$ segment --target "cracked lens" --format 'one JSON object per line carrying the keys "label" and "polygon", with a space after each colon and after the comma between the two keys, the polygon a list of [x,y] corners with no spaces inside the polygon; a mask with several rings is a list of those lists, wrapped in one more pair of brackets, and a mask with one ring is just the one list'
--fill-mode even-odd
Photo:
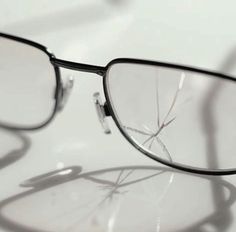
{"label": "cracked lens", "polygon": [[111,95],[113,107],[122,127],[137,145],[157,156],[172,162],[172,156],[166,138],[168,135],[168,129],[174,125],[177,117],[176,111],[178,107],[179,98],[183,89],[187,73],[185,71],[171,70],[159,67],[145,65],[125,64],[116,64],[113,68],[109,78],[109,88]]}
{"label": "cracked lens", "polygon": [[133,132],[138,133],[145,136],[145,138],[141,145],[145,146],[149,150],[155,152],[155,150],[153,150],[153,145],[155,141],[160,148],[161,148],[166,157],[169,161],[173,161],[171,155],[166,146],[159,136],[163,130],[171,124],[176,118],[176,116],[168,120],[169,116],[174,109],[175,106],[177,101],[178,96],[183,86],[184,81],[185,77],[185,74],[186,73],[182,72],[177,88],[172,101],[170,105],[169,109],[165,116],[163,120],[161,120],[160,115],[160,106],[159,102],[161,99],[159,98],[159,94],[158,77],[155,79],[156,83],[155,82],[156,92],[156,112],[157,116],[156,117],[157,119],[156,128],[154,128],[154,133],[148,126],[144,125],[143,126],[144,131],[139,130],[128,126],[124,126],[124,129],[129,130]]}
{"label": "cracked lens", "polygon": [[234,152],[236,148],[234,133],[236,130],[235,118],[236,110],[235,102],[231,100],[236,90],[236,86],[234,82],[225,80],[216,76],[194,71],[185,70],[171,67],[163,67],[156,65],[139,64],[129,63],[119,63],[113,65],[108,72],[107,84],[108,88],[108,93],[115,116],[120,126],[131,142],[145,154],[149,155],[158,160],[162,159],[170,163],[173,162],[179,165],[187,165],[193,167],[209,169],[225,169],[234,168],[235,159]]}

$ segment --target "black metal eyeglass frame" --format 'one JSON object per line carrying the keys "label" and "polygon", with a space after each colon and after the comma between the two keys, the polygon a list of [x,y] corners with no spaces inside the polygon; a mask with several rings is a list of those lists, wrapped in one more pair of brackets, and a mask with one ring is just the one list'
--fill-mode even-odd
{"label": "black metal eyeglass frame", "polygon": [[99,66],[81,63],[78,63],[60,59],[58,59],[44,46],[38,43],[22,38],[4,33],[0,33],[0,37],[6,38],[12,40],[29,45],[41,50],[48,56],[50,61],[53,66],[55,71],[56,83],[55,106],[51,116],[47,121],[42,124],[35,127],[13,127],[9,125],[1,125],[1,126],[9,129],[26,130],[34,130],[39,129],[45,126],[53,119],[56,114],[58,110],[60,100],[63,89],[62,83],[61,79],[60,68],[70,69],[76,71],[92,73],[101,76],[103,79],[103,86],[106,102],[104,105],[104,110],[105,116],[111,116],[118,128],[122,134],[134,147],[140,151],[145,155],[150,158],[154,160],[170,167],[196,174],[213,175],[229,175],[236,174],[236,169],[218,170],[209,170],[198,168],[194,168],[190,166],[178,164],[179,163],[169,162],[155,156],[141,148],[131,140],[129,136],[125,133],[118,121],[116,117],[110,100],[108,95],[108,91],[106,83],[107,72],[111,65],[119,63],[123,63],[140,64],[170,68],[201,73],[202,74],[211,75],[217,78],[225,79],[227,80],[236,81],[234,77],[212,71],[205,70],[193,67],[186,66],[175,64],[166,63],[154,61],[136,59],[126,58],[118,58],[111,61],[105,66]]}

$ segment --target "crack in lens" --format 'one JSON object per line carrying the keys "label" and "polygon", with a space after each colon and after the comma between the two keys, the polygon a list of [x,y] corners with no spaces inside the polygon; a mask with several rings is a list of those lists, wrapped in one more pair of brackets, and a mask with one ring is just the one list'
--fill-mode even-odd
{"label": "crack in lens", "polygon": [[145,144],[149,150],[152,150],[154,142],[155,142],[160,146],[170,162],[172,162],[172,158],[170,152],[169,152],[167,147],[163,141],[161,140],[159,136],[163,129],[168,127],[169,125],[175,121],[176,117],[177,116],[175,116],[169,120],[168,119],[174,108],[175,108],[178,97],[183,87],[184,81],[186,77],[186,76],[185,72],[182,72],[181,75],[180,80],[179,78],[177,89],[174,96],[170,106],[162,122],[161,121],[160,113],[159,90],[159,76],[155,79],[156,105],[156,110],[157,128],[155,132],[154,132],[146,125],[142,125],[144,129],[144,131],[139,129],[128,126],[123,126],[124,129],[140,134],[145,136],[149,136],[142,142],[143,147]]}

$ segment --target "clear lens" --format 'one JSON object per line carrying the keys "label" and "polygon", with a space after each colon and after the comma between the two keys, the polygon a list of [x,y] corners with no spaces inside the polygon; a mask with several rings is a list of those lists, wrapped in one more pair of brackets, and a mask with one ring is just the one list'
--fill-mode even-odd
{"label": "clear lens", "polygon": [[106,79],[106,85],[109,99],[116,118],[123,132],[142,150],[153,156],[171,163],[209,170],[230,169],[236,167],[236,101],[233,99],[236,92],[236,82],[200,73],[165,67],[131,63],[117,63],[110,66]]}
{"label": "clear lens", "polygon": [[41,50],[29,45],[6,38],[0,37],[0,114],[0,126],[5,124],[10,126],[23,128],[24,127],[30,128],[39,126],[46,122],[51,116],[54,110],[56,101],[55,97],[56,83],[55,71],[49,60],[49,56]]}

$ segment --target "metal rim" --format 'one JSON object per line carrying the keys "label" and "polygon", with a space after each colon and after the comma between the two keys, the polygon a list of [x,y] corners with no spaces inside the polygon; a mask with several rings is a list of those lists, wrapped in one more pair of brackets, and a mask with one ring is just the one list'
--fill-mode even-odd
{"label": "metal rim", "polygon": [[19,42],[36,48],[40,50],[45,53],[48,57],[49,59],[49,63],[53,66],[56,80],[55,99],[55,103],[51,114],[48,119],[47,119],[43,122],[37,125],[28,127],[14,126],[11,125],[6,123],[0,124],[1,127],[9,129],[22,130],[34,130],[42,128],[52,121],[56,114],[58,106],[59,99],[59,95],[61,90],[61,77],[59,67],[51,62],[52,59],[55,58],[54,54],[49,51],[46,47],[33,41],[22,38],[15,36],[2,33],[0,33],[0,37]]}
{"label": "metal rim", "polygon": [[103,87],[108,109],[116,125],[121,133],[132,146],[148,157],[154,160],[167,166],[192,173],[198,174],[213,175],[229,175],[236,174],[236,169],[224,169],[210,170],[202,169],[176,163],[172,163],[154,156],[141,148],[127,135],[120,125],[114,111],[109,97],[107,83],[107,74],[109,69],[113,64],[122,63],[130,63],[152,65],[164,67],[173,68],[196,72],[213,76],[214,77],[234,81],[235,83],[236,79],[234,77],[224,74],[206,70],[182,65],[161,62],[145,60],[137,59],[125,58],[121,58],[115,59],[109,62],[106,67],[83,64],[56,59],[56,57],[44,46],[35,42],[22,38],[16,36],[10,35],[4,33],[0,33],[0,37],[6,38],[26,44],[34,47],[44,52],[48,56],[50,64],[54,67],[56,82],[56,88],[55,105],[51,117],[44,122],[36,126],[32,127],[16,127],[9,125],[0,125],[0,126],[8,129],[27,130],[32,130],[39,129],[47,125],[55,117],[58,107],[59,99],[62,88],[61,78],[60,71],[60,67],[76,70],[78,71],[94,73],[103,77]]}
{"label": "metal rim", "polygon": [[105,75],[103,77],[103,85],[104,93],[108,108],[113,119],[116,125],[121,133],[131,145],[146,156],[160,163],[170,167],[175,168],[179,170],[186,171],[191,173],[207,175],[229,175],[236,174],[236,169],[216,169],[208,170],[205,168],[198,168],[173,162],[169,162],[155,156],[138,146],[123,129],[119,122],[119,120],[113,108],[109,94],[108,85],[108,72],[112,65],[119,63],[129,63],[140,64],[160,66],[165,67],[183,69],[189,71],[193,71],[205,74],[212,75],[216,77],[227,79],[232,81],[236,81],[234,78],[223,74],[213,72],[190,67],[183,66],[179,65],[163,63],[159,62],[143,60],[135,59],[120,58],[111,61],[107,66]]}

